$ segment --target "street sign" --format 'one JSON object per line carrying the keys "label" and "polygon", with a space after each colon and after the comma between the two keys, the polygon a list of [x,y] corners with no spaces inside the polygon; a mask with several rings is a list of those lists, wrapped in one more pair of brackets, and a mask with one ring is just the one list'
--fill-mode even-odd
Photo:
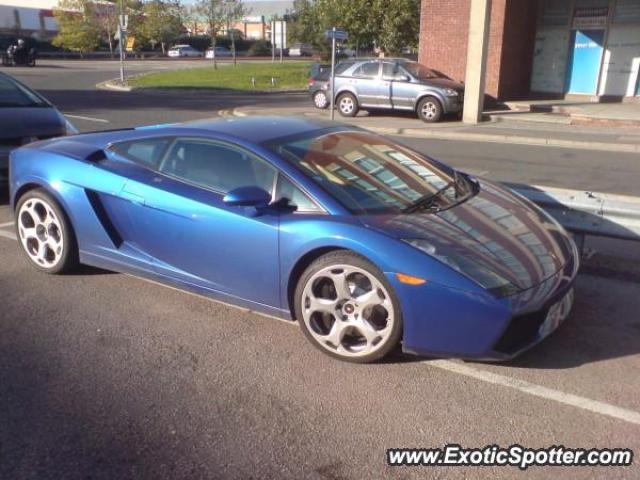
{"label": "street sign", "polygon": [[119,15],[119,25],[121,30],[126,33],[128,25],[128,15]]}
{"label": "street sign", "polygon": [[131,52],[134,50],[135,42],[135,37],[131,36],[126,38],[126,50],[127,52]]}
{"label": "street sign", "polygon": [[348,35],[346,31],[342,30],[338,30],[334,28],[335,29],[328,29],[325,31],[325,35],[327,39],[344,40],[348,39]]}

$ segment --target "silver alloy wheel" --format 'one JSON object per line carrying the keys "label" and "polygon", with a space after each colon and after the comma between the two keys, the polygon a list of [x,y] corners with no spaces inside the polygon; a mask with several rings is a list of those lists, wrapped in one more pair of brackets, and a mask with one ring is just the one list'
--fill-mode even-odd
{"label": "silver alloy wheel", "polygon": [[353,111],[355,107],[355,106],[354,102],[352,98],[348,96],[345,96],[340,99],[339,106],[340,111],[346,115],[350,115]]}
{"label": "silver alloy wheel", "polygon": [[308,330],[317,342],[326,349],[345,357],[359,357],[371,354],[382,348],[387,342],[393,330],[395,319],[391,296],[381,282],[371,273],[361,268],[350,265],[339,264],[325,267],[314,274],[306,283],[301,298],[302,316]]}
{"label": "silver alloy wheel", "polygon": [[19,236],[24,249],[33,262],[42,267],[49,269],[55,267],[62,257],[64,242],[61,223],[51,206],[44,200],[40,198],[31,198],[22,205],[18,213],[17,219]]}
{"label": "silver alloy wheel", "polygon": [[325,93],[320,91],[315,94],[313,98],[315,106],[320,109],[323,109],[327,107],[328,101],[327,97]]}
{"label": "silver alloy wheel", "polygon": [[432,119],[436,117],[438,111],[438,107],[435,103],[434,101],[427,101],[422,105],[421,110],[422,117],[428,119]]}

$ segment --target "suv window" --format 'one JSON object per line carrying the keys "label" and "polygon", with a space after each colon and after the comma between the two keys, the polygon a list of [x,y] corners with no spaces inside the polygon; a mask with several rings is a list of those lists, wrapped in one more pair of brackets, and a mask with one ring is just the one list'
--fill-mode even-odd
{"label": "suv window", "polygon": [[111,146],[110,150],[132,161],[148,168],[157,169],[163,154],[171,141],[169,138],[151,138],[120,143],[115,145]]}
{"label": "suv window", "polygon": [[304,192],[297,187],[282,174],[278,178],[278,183],[275,197],[276,201],[286,198],[289,202],[290,205],[294,205],[297,207],[297,211],[306,212],[317,212],[322,211]]}
{"label": "suv window", "polygon": [[406,72],[396,63],[384,62],[383,65],[383,79],[388,80],[397,80],[404,76],[407,76]]}
{"label": "suv window", "polygon": [[378,76],[379,68],[379,62],[368,62],[363,64],[354,71],[353,76],[361,78],[375,78]]}
{"label": "suv window", "polygon": [[246,186],[258,186],[271,194],[272,190],[276,172],[275,168],[251,154],[235,146],[227,144],[197,139],[178,139],[173,145],[160,167],[161,172],[213,190],[224,194],[236,188]]}

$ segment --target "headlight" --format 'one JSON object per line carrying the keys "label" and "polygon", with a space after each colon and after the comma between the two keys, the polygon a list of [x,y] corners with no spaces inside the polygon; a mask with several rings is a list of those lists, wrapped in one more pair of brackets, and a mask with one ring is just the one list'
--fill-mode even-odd
{"label": "headlight", "polygon": [[444,89],[445,95],[452,97],[457,96],[459,95],[458,91],[455,90],[450,88],[446,88]]}
{"label": "headlight", "polygon": [[66,135],[75,135],[79,133],[78,129],[72,124],[69,121],[65,116],[65,127]]}
{"label": "headlight", "polygon": [[440,252],[433,244],[426,240],[422,239],[402,239],[407,243],[442,262],[473,281],[497,297],[502,298],[516,293],[521,290],[509,281],[498,274],[463,255],[456,254],[452,252]]}

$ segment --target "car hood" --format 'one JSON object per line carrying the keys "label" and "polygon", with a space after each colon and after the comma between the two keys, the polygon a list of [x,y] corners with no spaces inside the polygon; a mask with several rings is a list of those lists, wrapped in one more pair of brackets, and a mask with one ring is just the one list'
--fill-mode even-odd
{"label": "car hood", "polygon": [[564,229],[548,215],[510,191],[486,181],[480,181],[480,192],[462,204],[438,213],[421,213],[378,215],[367,215],[360,218],[365,225],[400,239],[424,239],[435,248],[436,256],[441,255],[454,259],[464,257],[498,274],[523,290],[539,284],[562,269],[573,255],[572,243]]}
{"label": "car hood", "polygon": [[430,86],[434,87],[445,88],[450,88],[459,92],[464,91],[464,85],[460,83],[450,79],[442,78],[436,78],[434,79],[418,79],[419,83]]}
{"label": "car hood", "polygon": [[46,137],[62,135],[65,133],[65,126],[64,119],[60,113],[54,107],[2,107],[0,110],[0,138],[39,137]]}

